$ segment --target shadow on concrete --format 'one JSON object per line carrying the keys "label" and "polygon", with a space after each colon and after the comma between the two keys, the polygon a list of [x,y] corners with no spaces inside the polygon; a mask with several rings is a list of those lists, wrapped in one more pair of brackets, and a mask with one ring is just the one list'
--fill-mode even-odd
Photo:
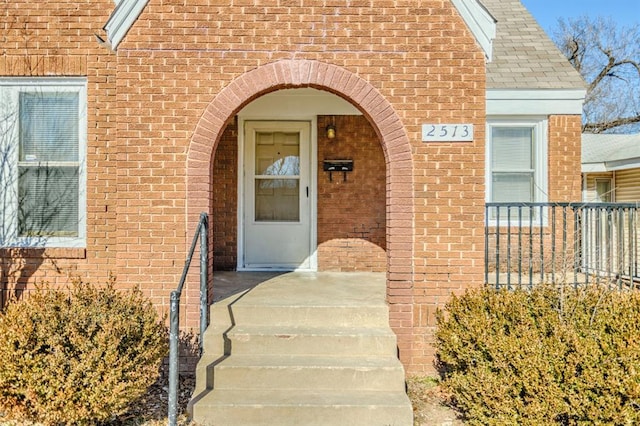
{"label": "shadow on concrete", "polygon": [[287,273],[283,271],[275,272],[242,272],[220,271],[213,271],[213,303],[216,303],[234,295],[252,289],[262,283],[280,275]]}

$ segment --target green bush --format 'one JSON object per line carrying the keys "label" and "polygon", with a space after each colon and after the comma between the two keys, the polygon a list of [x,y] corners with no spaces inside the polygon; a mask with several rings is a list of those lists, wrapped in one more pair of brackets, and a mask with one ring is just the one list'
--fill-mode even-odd
{"label": "green bush", "polygon": [[517,424],[560,424],[564,425],[595,424],[627,425],[640,423],[640,293],[615,291],[594,286],[578,289],[556,288],[544,286],[530,291],[514,291],[483,289],[452,298],[445,311],[438,312],[437,354],[445,375],[443,384],[452,393],[455,403],[466,415],[470,424],[502,425]]}
{"label": "green bush", "polygon": [[160,364],[167,351],[167,333],[155,310],[138,290],[125,293],[116,292],[111,279],[105,287],[99,288],[77,281],[68,292],[39,290],[24,300],[11,302],[0,318],[0,410],[12,419],[37,421],[46,424],[93,424],[102,422],[126,410],[127,405],[142,395],[157,378]]}

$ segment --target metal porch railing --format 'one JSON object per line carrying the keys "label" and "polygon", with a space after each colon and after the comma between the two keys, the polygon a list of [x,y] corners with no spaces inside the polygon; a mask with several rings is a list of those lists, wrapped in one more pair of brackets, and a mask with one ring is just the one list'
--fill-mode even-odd
{"label": "metal porch railing", "polygon": [[485,203],[485,282],[498,288],[512,288],[529,287],[540,283],[571,284],[575,285],[597,281],[606,281],[620,286],[633,285],[640,281],[639,241],[640,221],[640,204],[632,203]]}
{"label": "metal porch railing", "polygon": [[200,239],[200,333],[199,337],[200,353],[202,355],[203,343],[203,337],[208,324],[208,289],[207,285],[208,269],[208,217],[206,213],[201,213],[200,218],[185,264],[179,284],[176,290],[171,293],[170,302],[170,325],[169,382],[168,409],[168,421],[170,426],[175,426],[177,422],[178,386],[179,366],[179,308],[181,295],[198,239]]}

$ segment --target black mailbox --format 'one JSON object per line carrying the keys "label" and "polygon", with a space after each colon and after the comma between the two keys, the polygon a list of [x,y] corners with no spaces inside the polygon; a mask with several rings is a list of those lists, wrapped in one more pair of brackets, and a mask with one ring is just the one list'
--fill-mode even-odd
{"label": "black mailbox", "polygon": [[348,172],[353,171],[353,160],[323,160],[323,170],[331,172]]}
{"label": "black mailbox", "polygon": [[346,183],[347,177],[346,179],[347,173],[353,171],[353,160],[340,159],[342,160],[323,160],[323,170],[329,173],[329,180],[332,181],[332,172],[343,172],[343,179]]}

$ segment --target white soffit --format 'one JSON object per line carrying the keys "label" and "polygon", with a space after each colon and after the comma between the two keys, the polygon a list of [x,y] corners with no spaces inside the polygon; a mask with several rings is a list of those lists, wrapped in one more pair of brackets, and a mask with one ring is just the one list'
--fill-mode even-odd
{"label": "white soffit", "polygon": [[107,39],[113,50],[116,50],[118,46],[144,9],[149,0],[114,0],[116,7],[112,13],[104,27],[107,34]]}
{"label": "white soffit", "polygon": [[586,94],[586,90],[582,89],[487,89],[486,99],[487,115],[519,115],[523,114],[530,115],[549,115],[554,114],[581,115],[583,102]]}
{"label": "white soffit", "polygon": [[244,107],[238,114],[243,117],[255,118],[288,119],[304,118],[317,115],[362,115],[360,111],[347,101],[331,93],[311,88],[300,88],[298,89],[283,89],[259,97]]}
{"label": "white soffit", "polygon": [[491,61],[492,55],[492,42],[496,35],[496,20],[482,4],[477,0],[451,0],[477,41],[483,50],[488,61]]}

